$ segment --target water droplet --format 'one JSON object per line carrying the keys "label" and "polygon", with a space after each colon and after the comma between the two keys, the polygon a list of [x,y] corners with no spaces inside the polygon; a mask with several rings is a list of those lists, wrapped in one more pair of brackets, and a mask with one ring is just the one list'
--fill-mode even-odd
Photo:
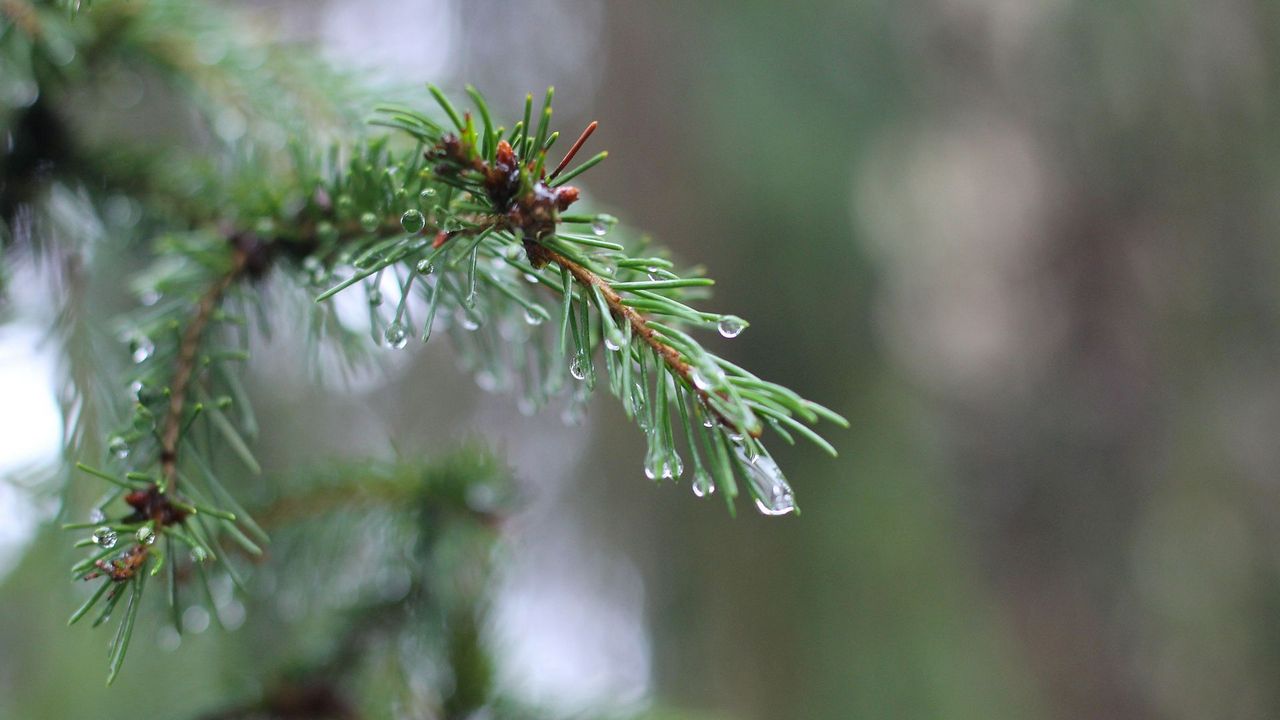
{"label": "water droplet", "polygon": [[137,529],[136,536],[137,541],[145,545],[154,545],[156,538],[156,534],[153,528],[149,524]]}
{"label": "water droplet", "polygon": [[527,282],[531,284],[535,284],[539,282],[538,278],[534,275],[530,273],[523,273],[523,279]]}
{"label": "water droplet", "polygon": [[425,187],[420,193],[420,199],[428,200],[434,197],[437,193],[436,189],[432,187]]}
{"label": "water droplet", "polygon": [[605,337],[604,343],[607,349],[615,352],[621,350],[622,346],[624,342],[623,338],[615,333],[607,333]]}
{"label": "water droplet", "polygon": [[424,275],[428,275],[434,272],[434,265],[429,259],[423,258],[416,263],[416,269],[419,274]]}
{"label": "water droplet", "polygon": [[333,243],[338,239],[339,233],[336,227],[331,223],[327,221],[322,221],[317,224],[316,229],[317,236],[323,243]]}
{"label": "water droplet", "polygon": [[112,437],[109,441],[108,446],[108,450],[112,456],[118,459],[123,459],[128,456],[130,449],[126,440],[122,437],[117,435]]}
{"label": "water droplet", "polygon": [[605,214],[601,214],[596,216],[591,225],[592,232],[597,236],[602,236],[608,233],[608,232],[617,221],[613,216]]}
{"label": "water droplet", "polygon": [[748,323],[738,316],[728,315],[721,318],[717,326],[719,333],[726,338],[733,338],[738,336],[747,327]]}
{"label": "water droplet", "polygon": [[380,289],[374,287],[369,290],[367,296],[369,305],[374,306],[378,306],[382,304],[383,298]]}
{"label": "water droplet", "polygon": [[473,317],[469,314],[461,310],[458,314],[458,322],[465,330],[473,332],[479,329],[481,324],[478,317]]}
{"label": "water droplet", "polygon": [[712,428],[714,425],[714,421],[712,417],[708,414],[703,414],[702,425],[706,428]]}
{"label": "water droplet", "polygon": [[517,260],[520,256],[522,252],[522,247],[517,244],[510,244],[504,250],[504,254],[507,259],[512,260]]}
{"label": "water droplet", "polygon": [[102,523],[107,518],[101,508],[94,508],[89,515],[88,521],[92,523]]}
{"label": "water droplet", "polygon": [[756,454],[744,447],[737,447],[734,452],[742,462],[753,491],[757,508],[764,515],[784,515],[795,511],[796,507],[792,490],[775,461],[766,454]]}
{"label": "water droplet", "polygon": [[371,212],[364,212],[360,218],[360,225],[363,230],[371,233],[376,231],[379,227],[380,223],[377,215]]}
{"label": "water droplet", "polygon": [[524,318],[527,324],[536,326],[542,324],[544,321],[544,317],[536,313],[529,309],[525,309]]}
{"label": "water droplet", "polygon": [[208,558],[208,552],[202,547],[197,546],[192,548],[190,555],[191,560],[196,563],[204,563]]}
{"label": "water droplet", "polygon": [[340,195],[336,201],[336,208],[339,214],[343,215],[347,215],[352,211],[354,204],[352,198],[347,195]]}
{"label": "water droplet", "polygon": [[415,209],[411,209],[404,212],[401,216],[400,220],[402,228],[407,232],[412,233],[418,233],[425,227],[426,223],[425,216],[419,211]]}
{"label": "water droplet", "polygon": [[716,487],[712,478],[704,469],[699,467],[696,471],[691,484],[691,489],[695,496],[701,498],[714,494]]}
{"label": "water droplet", "polygon": [[408,337],[408,333],[404,325],[398,322],[394,322],[385,329],[384,337],[387,345],[395,349],[402,349],[407,345]]}
{"label": "water droplet", "polygon": [[98,528],[93,532],[92,537],[93,542],[101,547],[109,549],[114,547],[117,543],[118,537],[117,533],[109,527],[104,526]]}
{"label": "water droplet", "polygon": [[712,362],[704,362],[692,368],[690,372],[690,378],[698,389],[706,391],[721,387],[725,381],[724,371],[717,365]]}
{"label": "water droplet", "polygon": [[134,335],[129,342],[129,347],[132,359],[135,364],[139,364],[144,362],[151,357],[155,349],[154,343],[147,337],[143,335]]}
{"label": "water droplet", "polygon": [[577,380],[584,380],[587,375],[586,364],[583,357],[580,355],[575,355],[570,365],[569,370],[570,374]]}
{"label": "water droplet", "polygon": [[662,475],[664,463],[660,449],[657,445],[650,445],[645,457],[644,468],[644,474],[650,480],[654,480],[658,478]]}
{"label": "water droplet", "polygon": [[661,477],[665,479],[671,479],[682,476],[683,471],[683,463],[679,455],[672,450],[665,459],[661,467]]}

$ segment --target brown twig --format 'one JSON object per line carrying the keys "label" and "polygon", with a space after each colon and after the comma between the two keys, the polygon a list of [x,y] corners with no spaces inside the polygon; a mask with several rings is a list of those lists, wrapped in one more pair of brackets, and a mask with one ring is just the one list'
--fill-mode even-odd
{"label": "brown twig", "polygon": [[698,387],[691,377],[693,369],[674,347],[663,341],[649,325],[645,316],[623,303],[622,297],[603,279],[585,267],[540,243],[528,242],[526,246],[535,261],[539,259],[556,264],[569,271],[578,282],[586,286],[597,288],[615,317],[629,323],[635,335],[652,348],[663,360],[671,372],[682,378],[701,398],[703,406],[724,426],[737,431],[746,432],[753,437],[759,437],[760,431],[739,427],[712,404],[710,393]]}
{"label": "brown twig", "polygon": [[201,339],[214,310],[222,296],[230,286],[246,269],[251,254],[238,247],[233,250],[231,269],[208,289],[198,302],[190,323],[183,334],[178,351],[173,379],[170,388],[169,406],[160,434],[162,476],[168,488],[172,489],[176,484],[177,462],[177,446],[181,435],[183,411],[196,370]]}

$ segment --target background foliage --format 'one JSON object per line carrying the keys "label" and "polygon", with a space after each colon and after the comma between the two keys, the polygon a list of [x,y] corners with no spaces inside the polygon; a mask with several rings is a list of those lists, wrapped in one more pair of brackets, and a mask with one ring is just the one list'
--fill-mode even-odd
{"label": "background foliage", "polygon": [[[498,433],[532,500],[509,531],[493,619],[504,680],[522,693],[573,705],[645,698],[718,717],[1268,717],[1277,711],[1275,486],[1280,398],[1275,391],[1276,243],[1277,11],[1263,1],[1204,4],[968,1],[814,2],[791,7],[760,1],[596,5],[545,1],[506,14],[501,3],[375,3],[357,13],[341,3],[251,5],[251,15],[285,37],[322,37],[343,57],[376,60],[387,45],[424,79],[470,81],[503,98],[549,82],[590,120],[613,153],[590,187],[688,257],[713,258],[718,298],[753,323],[732,349],[743,365],[825,400],[853,421],[840,458],[778,452],[805,495],[805,516],[784,525],[725,513],[635,480],[644,452],[610,403],[593,404],[593,429],[546,430],[546,418],[526,419],[460,385],[447,355],[431,349],[394,362],[392,379],[316,397],[283,359],[254,369],[263,425],[281,432],[262,460],[275,468],[330,449],[388,455],[381,438],[431,451],[479,429]],[[140,692],[152,707],[213,706],[230,694],[252,695],[261,678],[239,663],[254,637],[244,629],[185,639],[180,653],[140,652],[111,695],[102,691],[99,639],[60,629],[74,601],[49,596],[47,570],[61,565],[63,538],[45,530],[28,539],[0,591],[0,712],[17,716],[135,717]],[[23,503],[50,490],[24,484],[5,491]],[[31,511],[14,499],[4,510],[18,526]],[[425,20],[401,30],[410,9]],[[169,683],[147,682],[161,666]]]}

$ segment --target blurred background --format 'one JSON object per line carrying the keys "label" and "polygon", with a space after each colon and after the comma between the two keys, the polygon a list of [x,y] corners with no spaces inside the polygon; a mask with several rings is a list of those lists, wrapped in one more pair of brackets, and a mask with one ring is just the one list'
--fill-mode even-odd
{"label": "blurred background", "polygon": [[[738,313],[753,323],[737,340],[714,339],[727,358],[843,412],[853,429],[831,434],[841,458],[774,444],[804,512],[772,519],[694,499],[686,484],[654,485],[641,474],[644,444],[613,401],[596,398],[585,426],[563,427],[554,410],[524,418],[510,397],[487,395],[462,380],[448,349],[433,342],[339,394],[322,395],[291,371],[296,355],[281,347],[251,365],[268,469],[338,451],[389,455],[392,446],[441,451],[477,435],[497,445],[527,492],[527,505],[506,529],[488,629],[504,688],[565,715],[602,709],[689,718],[1275,718],[1280,710],[1280,308],[1280,4],[1258,1],[1078,0],[717,0],[604,4],[579,0],[296,2],[243,4],[245,22],[282,40],[317,44],[339,66],[355,65],[416,88],[408,99],[425,104],[419,82],[480,86],[500,113],[513,117],[525,93],[554,83],[561,131],[601,121],[588,150],[609,148],[610,159],[583,182],[589,199],[649,233],[718,279],[711,309]],[[0,336],[0,460],[12,478],[0,482],[0,713],[8,717],[171,717],[145,679],[154,671],[188,678],[165,691],[203,702],[254,682],[230,662],[256,641],[249,629],[189,637],[174,654],[154,646],[135,653],[115,690],[100,689],[102,636],[61,627],[78,599],[60,586],[65,539],[51,528],[58,488],[16,468],[50,462],[58,453],[55,349],[40,342],[42,304],[17,282]]]}

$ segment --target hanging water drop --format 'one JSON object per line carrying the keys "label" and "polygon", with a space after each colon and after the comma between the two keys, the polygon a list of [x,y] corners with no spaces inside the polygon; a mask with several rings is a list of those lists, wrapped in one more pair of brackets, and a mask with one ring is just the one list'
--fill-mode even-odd
{"label": "hanging water drop", "polygon": [[406,232],[415,233],[422,231],[426,224],[425,216],[419,211],[415,209],[411,209],[406,211],[401,215],[400,220],[401,226]]}
{"label": "hanging water drop", "polygon": [[196,563],[204,563],[208,558],[208,552],[202,547],[197,546],[192,548],[190,555],[191,560]]}
{"label": "hanging water drop", "polygon": [[320,221],[316,227],[316,233],[318,238],[321,242],[326,244],[335,242],[339,238],[339,233],[336,227],[331,223],[327,221]]}
{"label": "hanging water drop", "polygon": [[531,284],[536,284],[539,282],[538,277],[530,273],[523,273],[523,279],[527,282]]}
{"label": "hanging water drop", "polygon": [[425,187],[420,193],[420,198],[424,200],[428,200],[434,197],[437,193],[436,189],[432,187]]}
{"label": "hanging water drop", "polygon": [[625,341],[620,334],[614,333],[606,333],[604,344],[608,350],[616,352],[620,350]]}
{"label": "hanging water drop", "polygon": [[429,259],[423,258],[417,262],[416,267],[417,272],[422,275],[428,275],[434,272],[434,265]]}
{"label": "hanging water drop", "polygon": [[385,340],[388,346],[394,349],[402,349],[407,345],[408,337],[408,333],[404,325],[398,322],[394,322],[386,328],[384,335]]}
{"label": "hanging water drop", "polygon": [[369,305],[375,307],[381,305],[383,301],[382,292],[376,287],[374,287],[369,289],[367,297]]}
{"label": "hanging water drop", "polygon": [[665,477],[664,470],[666,464],[663,458],[660,448],[655,444],[651,444],[647,452],[644,464],[644,473],[649,480],[655,480],[661,477]]}
{"label": "hanging water drop", "polygon": [[725,374],[719,366],[710,361],[706,361],[694,366],[690,372],[690,378],[696,387],[701,390],[706,391],[721,387],[725,381]]}
{"label": "hanging water drop", "polygon": [[126,440],[122,437],[117,435],[112,437],[109,441],[108,446],[108,450],[112,456],[118,459],[123,459],[128,456],[130,449]]}
{"label": "hanging water drop", "polygon": [[757,454],[751,449],[739,446],[734,451],[744,468],[753,491],[757,508],[764,515],[784,515],[795,511],[796,507],[792,490],[775,461],[769,455],[761,453]]}
{"label": "hanging water drop", "polygon": [[155,349],[154,343],[149,338],[144,335],[134,335],[129,342],[129,347],[132,359],[135,364],[139,364],[144,362],[151,357]]}
{"label": "hanging water drop", "polygon": [[720,334],[726,338],[736,338],[747,327],[748,323],[740,317],[730,315],[726,315],[719,320],[717,327]]}
{"label": "hanging water drop", "polygon": [[660,474],[663,479],[673,479],[682,475],[683,471],[683,463],[679,455],[672,449],[664,459],[661,465],[661,472]]}
{"label": "hanging water drop", "polygon": [[541,314],[536,313],[531,310],[526,308],[524,315],[525,323],[535,326],[540,325],[544,322],[544,318]]}
{"label": "hanging water drop", "polygon": [[156,534],[153,528],[149,525],[145,525],[138,529],[135,536],[138,542],[144,545],[154,545],[156,538]]}
{"label": "hanging water drop", "polygon": [[458,316],[458,322],[464,329],[470,332],[474,332],[480,328],[481,324],[478,316],[474,317],[464,311],[459,311]]}
{"label": "hanging water drop", "polygon": [[364,212],[360,218],[360,224],[362,229],[366,232],[373,233],[379,228],[380,223],[377,215],[371,212]]}
{"label": "hanging water drop", "polygon": [[570,374],[577,380],[585,380],[587,375],[586,364],[582,355],[575,355],[570,365],[569,370]]}
{"label": "hanging water drop", "polygon": [[591,225],[592,232],[597,236],[602,236],[608,233],[608,232],[617,221],[613,216],[606,214],[599,214],[594,219]]}
{"label": "hanging water drop", "polygon": [[691,483],[691,488],[694,495],[699,498],[706,497],[714,493],[716,489],[713,479],[703,468],[699,467],[695,472],[694,478]]}
{"label": "hanging water drop", "polygon": [[92,534],[92,539],[95,544],[107,549],[113,548],[117,544],[118,536],[116,532],[108,527],[104,526],[96,529]]}

